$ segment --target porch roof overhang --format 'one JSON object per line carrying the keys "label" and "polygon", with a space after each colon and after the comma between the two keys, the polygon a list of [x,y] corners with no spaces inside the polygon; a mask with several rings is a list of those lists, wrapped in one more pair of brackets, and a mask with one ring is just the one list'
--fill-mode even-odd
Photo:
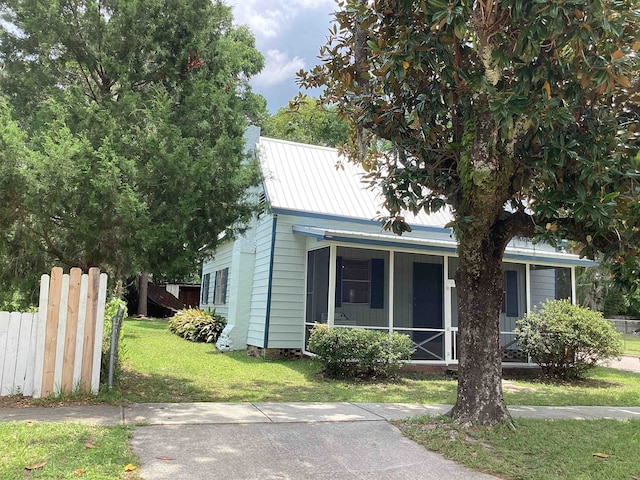
{"label": "porch roof overhang", "polygon": [[[326,241],[338,243],[346,243],[389,248],[424,250],[430,252],[457,255],[457,242],[427,238],[405,237],[381,233],[371,233],[331,229],[309,226],[293,225],[293,234],[314,238],[319,241]],[[598,264],[591,260],[581,258],[576,255],[561,252],[539,251],[508,246],[504,255],[504,260],[515,260],[530,263],[544,263],[562,265],[587,266],[594,266]]]}

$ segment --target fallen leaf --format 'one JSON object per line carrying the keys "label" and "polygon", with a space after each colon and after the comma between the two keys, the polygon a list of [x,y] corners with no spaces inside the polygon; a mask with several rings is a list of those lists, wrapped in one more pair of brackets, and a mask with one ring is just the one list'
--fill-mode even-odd
{"label": "fallen leaf", "polygon": [[130,472],[136,470],[137,467],[135,465],[131,464],[127,464],[124,468],[125,471]]}
{"label": "fallen leaf", "polygon": [[86,442],[88,443],[85,443],[85,447],[88,449],[92,449],[97,448],[95,445],[90,442]]}
{"label": "fallen leaf", "polygon": [[156,459],[170,461],[175,459],[172,458],[167,456],[161,455],[159,456],[157,456]]}
{"label": "fallen leaf", "polygon": [[602,458],[609,458],[609,455],[604,453],[593,453],[592,456]]}
{"label": "fallen leaf", "polygon": [[624,53],[620,50],[616,50],[612,55],[612,59],[619,59],[623,57],[624,57]]}
{"label": "fallen leaf", "polygon": [[470,455],[471,457],[476,458],[478,454],[476,453],[478,452],[471,452]]}
{"label": "fallen leaf", "polygon": [[74,474],[79,475],[83,475],[86,471],[87,470],[83,468],[79,468],[74,470]]}
{"label": "fallen leaf", "polygon": [[28,466],[25,466],[25,470],[31,471],[32,470],[38,469],[44,467],[49,462],[45,461],[43,462],[42,462]]}

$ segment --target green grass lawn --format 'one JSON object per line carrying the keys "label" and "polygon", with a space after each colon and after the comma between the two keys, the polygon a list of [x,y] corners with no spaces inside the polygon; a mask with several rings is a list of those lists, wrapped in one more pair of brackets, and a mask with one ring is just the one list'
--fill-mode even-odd
{"label": "green grass lawn", "polygon": [[623,347],[625,355],[640,355],[640,336],[631,334],[623,334]]}
{"label": "green grass lawn", "polygon": [[[190,343],[168,332],[165,320],[128,320],[124,324],[124,369],[121,385],[122,399],[134,402],[180,402],[203,401],[235,402],[244,401],[341,401],[364,402],[441,403],[454,403],[456,395],[456,380],[444,375],[404,374],[398,381],[380,382],[326,380],[319,375],[317,364],[309,360],[267,361],[249,357],[243,351],[223,354],[216,351],[214,345]],[[640,404],[640,374],[625,372],[604,368],[596,368],[586,380],[568,384],[556,384],[530,380],[508,379],[505,383],[505,399],[509,405],[611,405],[630,406]]]}
{"label": "green grass lawn", "polygon": [[[407,421],[393,422],[402,430],[403,434],[426,447],[470,468],[507,479],[518,480],[590,479],[615,480],[629,480],[640,477],[640,421],[594,420],[546,420],[518,419],[515,431],[506,426],[463,429],[446,419],[423,418]],[[606,459],[592,454],[596,453],[607,455]]]}
{"label": "green grass lawn", "polygon": [[129,479],[139,479],[136,471],[126,472],[124,467],[129,464],[135,464],[136,460],[130,451],[127,443],[130,437],[131,431],[128,427],[102,427],[65,423],[56,424],[32,422],[0,423],[0,478],[4,480],[41,479],[55,479],[88,478],[96,480]]}

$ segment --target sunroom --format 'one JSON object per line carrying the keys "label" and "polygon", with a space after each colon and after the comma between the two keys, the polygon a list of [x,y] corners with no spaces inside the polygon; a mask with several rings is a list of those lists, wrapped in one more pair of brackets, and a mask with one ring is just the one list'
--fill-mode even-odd
{"label": "sunroom", "polygon": [[[307,236],[305,321],[305,352],[311,328],[318,322],[337,328],[361,328],[407,334],[412,338],[415,350],[411,361],[418,364],[451,365],[458,362],[457,342],[458,318],[456,289],[454,277],[458,262],[455,242],[420,238],[407,238],[381,234],[324,230],[319,228],[295,227],[294,234]],[[591,263],[546,247],[538,250],[529,243],[514,241],[507,249],[503,263],[504,297],[500,319],[500,343],[504,363],[516,366],[529,364],[529,360],[519,347],[514,332],[517,320],[547,299],[570,299],[575,302],[575,265]]]}

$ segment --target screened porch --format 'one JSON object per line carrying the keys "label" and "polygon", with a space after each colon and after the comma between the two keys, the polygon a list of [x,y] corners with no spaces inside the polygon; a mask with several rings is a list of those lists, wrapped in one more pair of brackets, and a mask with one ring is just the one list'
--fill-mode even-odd
{"label": "screened porch", "polygon": [[[456,289],[454,277],[458,262],[456,256],[448,255],[334,245],[307,251],[305,315],[305,350],[311,328],[318,322],[338,328],[362,328],[407,334],[412,338],[416,350],[411,360],[417,363],[449,364],[458,362],[457,342],[458,318]],[[504,262],[504,296],[500,321],[500,342],[503,353],[503,361],[507,363],[527,363],[528,360],[516,342],[514,331],[518,319],[547,299],[574,298],[574,268],[514,262]]]}

